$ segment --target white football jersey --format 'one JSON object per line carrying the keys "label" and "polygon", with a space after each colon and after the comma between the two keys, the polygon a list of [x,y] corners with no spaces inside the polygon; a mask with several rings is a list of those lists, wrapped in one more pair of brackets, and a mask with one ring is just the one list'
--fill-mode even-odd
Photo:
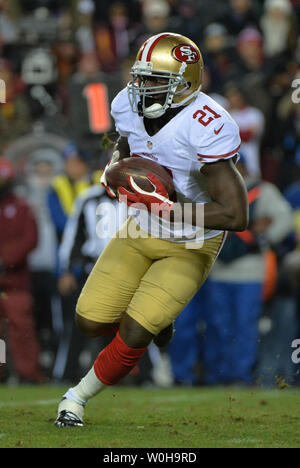
{"label": "white football jersey", "polygon": [[[143,118],[132,112],[128,99],[126,87],[112,100],[111,113],[115,121],[116,129],[120,135],[128,139],[131,155],[138,156],[155,161],[169,170],[172,174],[178,202],[191,202],[202,204],[211,201],[205,185],[205,177],[200,171],[204,164],[231,158],[236,155],[240,147],[239,128],[228,112],[215,101],[202,92],[194,101],[185,107],[154,135],[150,136],[145,129]],[[149,232],[155,237],[161,237],[165,239],[179,242],[194,241],[202,241],[219,235],[222,231],[216,230],[198,229],[189,224],[185,223],[183,232],[182,226],[171,225],[161,218],[150,214],[144,210],[136,211],[135,209],[134,214],[136,221],[144,231]]]}

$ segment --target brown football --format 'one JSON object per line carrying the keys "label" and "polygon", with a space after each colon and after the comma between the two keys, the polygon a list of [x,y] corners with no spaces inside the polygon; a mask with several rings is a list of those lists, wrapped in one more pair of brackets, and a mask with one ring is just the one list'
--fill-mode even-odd
{"label": "brown football", "polygon": [[106,177],[108,185],[114,190],[121,186],[130,191],[132,191],[128,183],[128,177],[132,176],[136,184],[144,190],[148,192],[153,192],[153,187],[151,183],[147,178],[147,174],[152,173],[157,179],[159,179],[166,189],[170,198],[174,192],[173,180],[167,169],[155,162],[141,157],[129,157],[121,160],[111,165],[106,172]]}

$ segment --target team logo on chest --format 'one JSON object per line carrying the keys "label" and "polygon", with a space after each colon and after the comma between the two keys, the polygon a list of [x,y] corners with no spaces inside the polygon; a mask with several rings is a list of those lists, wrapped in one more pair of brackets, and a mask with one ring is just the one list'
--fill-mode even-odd
{"label": "team logo on chest", "polygon": [[150,149],[150,151],[153,147],[153,145],[151,141],[149,140],[148,139],[147,144],[148,149]]}
{"label": "team logo on chest", "polygon": [[181,62],[190,63],[194,63],[198,62],[200,57],[199,53],[196,48],[191,45],[187,44],[181,44],[172,49],[172,53],[173,57],[177,60]]}

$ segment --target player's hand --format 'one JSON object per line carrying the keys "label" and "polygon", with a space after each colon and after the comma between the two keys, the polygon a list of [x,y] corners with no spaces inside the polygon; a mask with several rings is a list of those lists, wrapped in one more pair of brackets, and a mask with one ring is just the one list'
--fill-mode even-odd
{"label": "player's hand", "polygon": [[125,201],[130,207],[133,203],[137,203],[145,205],[150,212],[157,214],[160,212],[167,212],[167,213],[171,210],[173,203],[168,197],[168,193],[164,185],[152,174],[150,173],[146,176],[153,186],[154,190],[150,192],[145,191],[135,183],[133,177],[128,177],[128,183],[131,188],[133,193],[127,190],[123,187],[118,188],[119,195],[126,197]]}
{"label": "player's hand", "polygon": [[116,151],[114,151],[111,158],[105,168],[100,179],[100,183],[104,186],[108,194],[111,198],[117,198],[117,194],[114,191],[114,190],[109,187],[107,181],[106,176],[106,172],[107,170],[110,166],[118,161],[120,157],[120,153],[117,149]]}

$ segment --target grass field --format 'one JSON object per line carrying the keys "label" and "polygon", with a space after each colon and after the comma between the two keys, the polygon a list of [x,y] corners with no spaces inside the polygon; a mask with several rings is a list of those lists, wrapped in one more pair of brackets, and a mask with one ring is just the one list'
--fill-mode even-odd
{"label": "grass field", "polygon": [[56,415],[57,404],[65,388],[46,386],[34,386],[12,387],[0,386],[0,447],[43,447],[150,448],[250,447],[300,447],[300,391],[292,389],[263,391],[250,389],[246,390],[223,388],[210,389],[203,388],[148,389],[124,387],[115,387],[107,390],[89,402],[86,411],[85,426],[81,428],[63,429],[56,428],[53,423]]}

